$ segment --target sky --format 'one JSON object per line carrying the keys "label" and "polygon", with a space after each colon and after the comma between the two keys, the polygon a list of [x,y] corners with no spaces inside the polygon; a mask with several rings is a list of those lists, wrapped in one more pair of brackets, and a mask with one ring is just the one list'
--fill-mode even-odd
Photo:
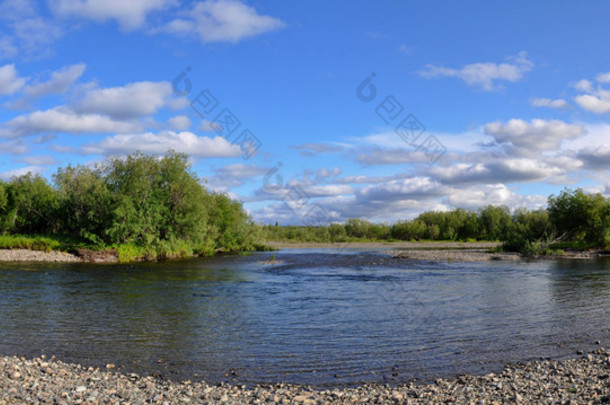
{"label": "sky", "polygon": [[129,0],[0,0],[0,181],[31,172],[49,178],[66,164],[94,166],[111,157],[140,152],[162,156],[170,149],[188,155],[195,175],[210,189],[240,200],[257,223],[318,224],[357,218],[390,223],[431,210],[474,209],[491,204],[534,209],[545,206],[548,196],[567,188],[610,194],[610,54],[606,49],[610,36],[607,26],[610,2],[526,1],[355,1]]}

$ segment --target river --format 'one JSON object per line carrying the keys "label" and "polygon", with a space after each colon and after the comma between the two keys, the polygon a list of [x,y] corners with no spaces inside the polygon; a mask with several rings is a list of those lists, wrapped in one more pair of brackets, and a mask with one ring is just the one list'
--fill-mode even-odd
{"label": "river", "polygon": [[[481,373],[497,369],[507,362],[574,356],[579,351],[610,343],[610,260],[540,260],[524,262],[448,263],[418,262],[392,258],[379,249],[290,249],[278,252],[126,265],[0,263],[0,353],[29,356],[54,355],[63,360],[96,366],[114,363],[122,371],[156,375],[173,379],[203,379],[208,382],[233,381],[246,384],[283,382],[321,386],[344,386],[370,382],[396,384],[414,379],[427,380],[462,372]],[[263,264],[273,256],[282,263]]]}

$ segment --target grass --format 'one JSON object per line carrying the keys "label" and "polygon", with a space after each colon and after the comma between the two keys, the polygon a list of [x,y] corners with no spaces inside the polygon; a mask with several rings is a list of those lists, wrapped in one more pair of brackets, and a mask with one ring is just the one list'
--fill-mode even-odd
{"label": "grass", "polygon": [[69,252],[74,250],[74,240],[68,238],[64,238],[52,236],[39,236],[17,235],[0,235],[0,249],[25,249],[48,252],[56,250]]}

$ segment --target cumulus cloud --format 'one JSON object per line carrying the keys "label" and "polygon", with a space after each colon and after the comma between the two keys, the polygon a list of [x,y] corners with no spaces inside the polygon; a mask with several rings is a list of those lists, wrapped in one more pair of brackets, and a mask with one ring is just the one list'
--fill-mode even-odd
{"label": "cumulus cloud", "polygon": [[439,183],[429,177],[412,177],[398,180],[393,180],[373,185],[365,186],[358,190],[358,197],[362,199],[378,201],[385,201],[405,199],[420,199],[423,197],[439,197],[448,191]]}
{"label": "cumulus cloud", "polygon": [[337,167],[331,168],[333,169],[323,168],[319,169],[316,173],[316,177],[320,179],[330,178],[338,176],[342,173],[341,169]]}
{"label": "cumulus cloud", "polygon": [[192,157],[202,158],[209,157],[236,157],[242,154],[240,146],[232,144],[223,137],[200,137],[190,132],[163,131],[158,133],[149,132],[141,134],[125,134],[108,137],[96,143],[92,143],[83,147],[83,152],[94,154],[117,155],[128,154],[137,151],[148,153],[161,155],[166,153],[170,149],[187,154]]}
{"label": "cumulus cloud", "polygon": [[191,122],[189,118],[187,116],[183,115],[179,115],[171,118],[168,120],[168,124],[171,130],[181,131],[189,129],[191,126]]}
{"label": "cumulus cloud", "polygon": [[29,173],[35,174],[39,174],[44,171],[44,167],[38,166],[34,166],[30,165],[32,166],[28,166],[3,172],[0,173],[0,180],[6,181],[10,180],[14,177],[17,177],[25,175]]}
{"label": "cumulus cloud", "polygon": [[64,132],[73,134],[100,133],[118,132],[119,133],[131,132],[139,130],[141,126],[139,123],[132,122],[118,121],[106,116],[95,113],[90,114],[86,113],[80,114],[73,111],[68,108],[62,106],[42,111],[36,111],[25,115],[19,116],[7,122],[0,127],[0,137],[9,138],[13,138],[44,133],[60,133]]}
{"label": "cumulus cloud", "polygon": [[514,159],[510,158],[508,159],[496,159],[483,163],[461,163],[446,167],[436,167],[431,169],[430,173],[436,179],[446,184],[453,184],[507,183],[522,182],[544,181],[554,176],[562,175],[567,171],[560,165],[556,165],[537,159],[530,159],[524,158]]}
{"label": "cumulus cloud", "polygon": [[213,170],[213,175],[205,179],[206,186],[216,191],[223,192],[231,192],[230,188],[235,188],[243,186],[245,183],[265,174],[271,169],[259,166],[256,164],[250,164],[239,163],[229,165]]}
{"label": "cumulus cloud", "polygon": [[610,169],[610,146],[606,144],[594,147],[590,147],[584,148],[578,151],[576,155],[583,163],[585,168],[593,170],[606,170]]}
{"label": "cumulus cloud", "polygon": [[[610,113],[610,91],[598,84],[595,88],[591,81],[583,79],[571,85],[575,88],[575,89],[584,94],[580,94],[574,97],[574,101],[583,109],[597,114],[606,114]],[[610,72],[605,73],[601,73],[596,77],[596,81],[603,84],[610,82]]]}
{"label": "cumulus cloud", "polygon": [[16,140],[12,140],[4,142],[0,142],[0,153],[7,154],[26,154],[29,150],[21,138]]}
{"label": "cumulus cloud", "polygon": [[366,150],[365,152],[356,154],[356,161],[365,165],[390,165],[416,163],[424,163],[428,162],[430,158],[423,150],[409,149],[384,149],[377,148],[370,150]]}
{"label": "cumulus cloud", "polygon": [[75,65],[68,66],[56,71],[52,72],[50,79],[45,82],[37,83],[27,86],[24,90],[24,94],[31,97],[40,97],[52,94],[62,94],[68,91],[73,84],[81,77],[85,70],[86,66],[83,62]]}
{"label": "cumulus cloud", "polygon": [[0,39],[0,58],[14,57],[20,54],[25,56],[39,58],[48,56],[51,52],[49,45],[61,37],[62,31],[56,23],[46,18],[42,17],[38,10],[38,5],[36,1],[32,0],[5,0],[0,2],[0,21],[3,21],[6,35]]}
{"label": "cumulus cloud", "polygon": [[509,154],[515,154],[519,156],[526,156],[535,155],[541,152],[557,150],[563,140],[576,137],[583,134],[584,130],[581,125],[573,124],[568,124],[559,120],[550,120],[534,119],[529,122],[518,119],[512,119],[505,123],[497,122],[489,123],[485,125],[485,132],[493,137],[496,144],[500,146]]}
{"label": "cumulus cloud", "polygon": [[468,188],[455,190],[447,197],[447,201],[452,207],[470,209],[474,210],[489,205],[505,205],[513,208],[524,207],[532,209],[539,208],[545,204],[547,197],[539,195],[523,195],[517,194],[512,191],[504,184],[492,184],[481,186],[475,186]]}
{"label": "cumulus cloud", "polygon": [[564,109],[569,108],[569,104],[566,100],[562,99],[537,98],[530,99],[530,104],[535,107],[547,107],[557,109]]}
{"label": "cumulus cloud", "polygon": [[109,20],[113,20],[117,21],[122,29],[127,30],[133,30],[141,27],[145,24],[147,16],[152,12],[162,10],[177,3],[175,0],[131,0],[127,1],[121,0],[50,0],[49,5],[56,14],[63,17],[77,17],[92,20],[98,22],[105,22]]}
{"label": "cumulus cloud", "polygon": [[579,81],[571,84],[572,87],[579,91],[586,92],[592,92],[593,90],[593,85],[591,81],[584,79],[583,79]]}
{"label": "cumulus cloud", "polygon": [[52,165],[56,163],[56,159],[52,156],[47,155],[44,155],[40,156],[27,156],[23,158],[19,161],[26,163],[33,166],[45,166]]}
{"label": "cumulus cloud", "polygon": [[289,146],[293,149],[299,150],[302,156],[315,156],[319,154],[326,153],[338,153],[346,150],[344,145],[325,143],[309,143],[307,144],[298,145],[294,146]]}
{"label": "cumulus cloud", "polygon": [[532,69],[534,65],[526,56],[526,52],[520,52],[518,55],[507,58],[507,62],[501,63],[476,63],[466,65],[459,69],[443,67],[429,64],[418,73],[425,78],[448,77],[456,77],[464,81],[469,85],[479,87],[486,91],[490,91],[498,88],[499,86],[496,82],[501,81],[516,82],[522,79]]}
{"label": "cumulus cloud", "polygon": [[8,95],[13,94],[19,90],[26,84],[27,78],[19,77],[16,69],[14,64],[8,64],[0,67],[0,95]]}
{"label": "cumulus cloud", "polygon": [[585,110],[590,111],[597,114],[606,114],[610,113],[610,91],[600,89],[594,93],[596,94],[588,94],[576,96],[574,99],[579,106]]}
{"label": "cumulus cloud", "polygon": [[597,82],[602,83],[606,83],[610,82],[610,72],[605,72],[607,73],[601,73],[597,75],[596,80]]}
{"label": "cumulus cloud", "polygon": [[180,17],[169,22],[162,30],[175,34],[190,36],[197,36],[202,43],[219,42],[227,42],[236,43],[240,40],[283,28],[286,24],[278,19],[270,16],[260,15],[254,8],[236,0],[207,0],[195,4],[191,10],[182,13]]}
{"label": "cumulus cloud", "polygon": [[155,114],[160,108],[171,106],[174,99],[173,91],[169,82],[134,82],[123,86],[107,88],[97,88],[89,89],[80,100],[75,103],[74,108],[77,112],[103,114],[116,119],[125,119]]}

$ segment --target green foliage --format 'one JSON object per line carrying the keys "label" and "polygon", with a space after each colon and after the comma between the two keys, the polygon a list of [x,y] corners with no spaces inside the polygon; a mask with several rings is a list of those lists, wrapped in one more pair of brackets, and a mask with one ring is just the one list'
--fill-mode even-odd
{"label": "green foliage", "polygon": [[0,220],[2,233],[31,234],[51,234],[57,231],[59,223],[57,191],[41,176],[29,174],[14,178],[10,183],[2,185],[3,194],[0,212],[2,216]]}
{"label": "green foliage", "polygon": [[61,242],[56,239],[48,237],[38,236],[33,237],[17,235],[0,235],[0,249],[25,249],[49,252],[53,250],[63,250],[64,246]]}
{"label": "green foliage", "polygon": [[600,193],[592,194],[585,194],[582,189],[571,191],[566,189],[557,196],[549,196],[548,205],[549,220],[555,228],[565,234],[568,240],[579,241],[592,242],[605,247],[610,247],[610,204]]}
{"label": "green foliage", "polygon": [[254,250],[260,248],[260,229],[251,220],[240,203],[223,194],[208,193],[191,170],[186,155],[170,152],[162,158],[138,153],[122,158],[114,158],[94,168],[81,166],[61,168],[53,177],[53,186],[40,176],[28,175],[15,178],[9,183],[0,183],[0,233],[46,234],[77,239],[79,245],[101,249],[108,246],[116,247],[120,261],[130,261],[140,258],[171,258],[196,254],[211,255],[218,251]]}
{"label": "green foliage", "polygon": [[132,262],[140,258],[145,257],[147,252],[145,248],[138,246],[134,244],[121,244],[116,249],[117,253],[118,261],[122,263],[128,262]]}
{"label": "green foliage", "polygon": [[509,208],[505,206],[495,206],[489,205],[479,211],[479,223],[480,225],[479,230],[481,239],[488,240],[500,240],[510,231],[512,223]]}

